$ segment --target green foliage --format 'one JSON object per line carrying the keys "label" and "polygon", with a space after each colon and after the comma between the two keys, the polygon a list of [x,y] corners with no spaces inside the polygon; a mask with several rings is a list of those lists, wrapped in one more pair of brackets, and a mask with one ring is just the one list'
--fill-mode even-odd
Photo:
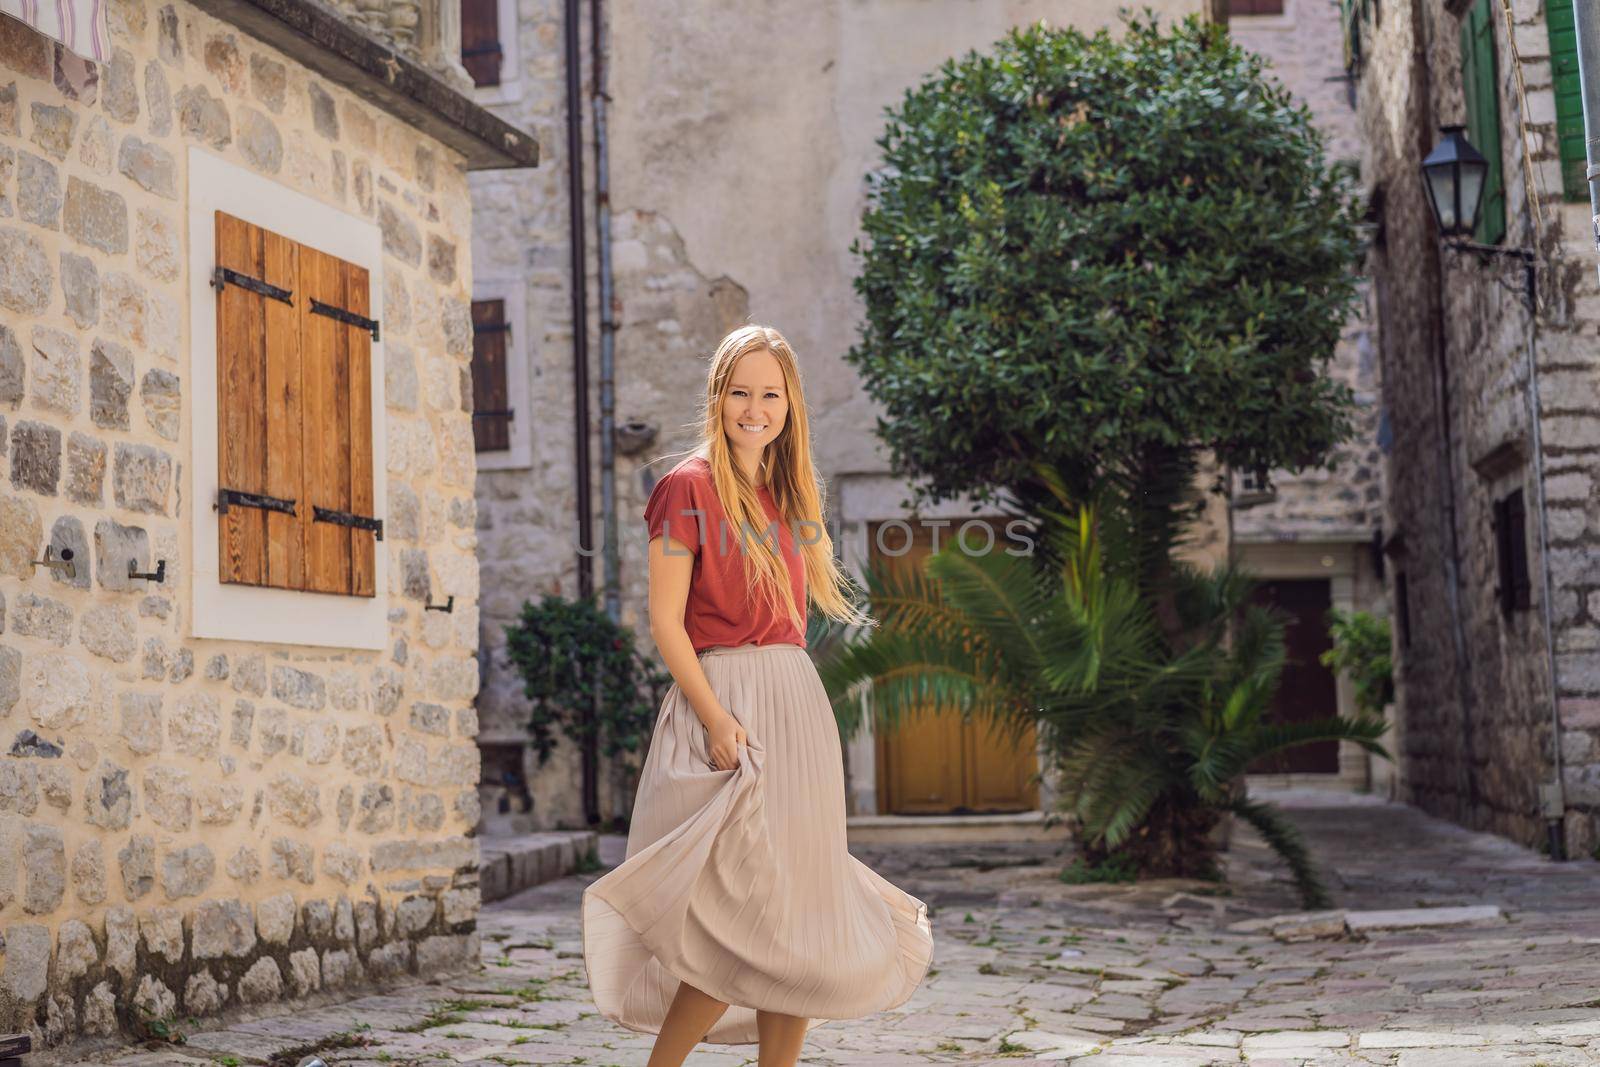
{"label": "green foliage", "polygon": [[[1381,755],[1382,722],[1365,716],[1278,724],[1266,718],[1285,659],[1281,623],[1248,602],[1249,583],[1232,569],[1208,575],[1174,564],[1167,579],[1172,595],[1144,583],[1126,506],[1110,496],[1089,506],[1045,509],[1041,535],[1050,546],[1044,563],[1000,552],[970,556],[953,544],[927,559],[924,570],[875,566],[866,572],[880,628],[852,642],[819,671],[836,705],[856,699],[850,688],[866,681],[878,719],[889,727],[922,710],[953,710],[1018,739],[1033,725],[1060,770],[1062,808],[1072,817],[1091,865],[1121,851],[1146,873],[1215,877],[1215,848],[1209,833],[1224,812],[1234,811],[1253,823],[1291,866],[1308,907],[1325,899],[1293,828],[1244,796],[1243,776],[1248,766],[1277,751],[1325,740],[1351,740]],[[1157,616],[1164,603],[1176,612],[1180,638],[1174,642]]]}
{"label": "green foliage", "polygon": [[[808,614],[805,637],[808,654],[820,671],[847,647],[850,635],[860,628],[844,624],[813,609]],[[865,720],[867,691],[865,686],[857,686],[853,699],[835,700],[833,709],[842,747],[859,731]],[[849,591],[846,598],[866,609],[866,592],[847,572],[844,579]]]}
{"label": "green foliage", "polygon": [[[138,1039],[153,1047],[157,1044],[185,1044],[187,1039],[186,1035],[180,1027],[180,1022],[173,1014],[156,1015],[140,1005],[133,1027]],[[191,1027],[195,1024],[195,1020],[191,1019],[187,1021]]]}
{"label": "green foliage", "polygon": [[1295,469],[1320,464],[1349,433],[1350,392],[1323,373],[1352,300],[1361,242],[1350,167],[1329,162],[1310,114],[1220,27],[1192,17],[1165,29],[1149,14],[1128,19],[1118,36],[1036,25],[1013,30],[988,53],[950,59],[888,111],[880,168],[869,176],[856,290],[865,301],[866,321],[847,358],[886,413],[877,424],[896,471],[918,479],[918,496],[938,501],[967,491],[984,500],[1000,485],[1029,500],[1033,459],[1059,469],[1077,500],[1111,472],[1135,478],[1152,454],[1209,450],[1230,467]]}
{"label": "green foliage", "polygon": [[1382,715],[1384,709],[1394,698],[1391,630],[1388,620],[1365,612],[1343,612],[1335,609],[1329,613],[1329,630],[1334,646],[1320,656],[1320,662],[1331,669],[1346,671],[1353,682],[1357,707],[1365,714]]}
{"label": "green foliage", "polygon": [[671,681],[670,675],[653,667],[636,649],[632,630],[617,625],[590,600],[573,601],[547,594],[538,605],[526,601],[517,623],[506,627],[508,655],[524,680],[524,693],[534,706],[528,726],[542,766],[557,743],[555,732],[558,728],[577,745],[592,733],[597,737],[600,751],[607,758],[638,750],[650,735],[664,689]]}

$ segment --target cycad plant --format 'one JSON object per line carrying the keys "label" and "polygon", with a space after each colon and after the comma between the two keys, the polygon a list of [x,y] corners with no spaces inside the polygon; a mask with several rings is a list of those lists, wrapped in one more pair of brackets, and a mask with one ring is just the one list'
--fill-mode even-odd
{"label": "cycad plant", "polygon": [[1327,895],[1300,836],[1279,811],[1246,795],[1242,775],[1253,762],[1279,750],[1330,739],[1350,739],[1381,755],[1382,721],[1366,716],[1278,724],[1265,719],[1284,663],[1283,626],[1270,612],[1248,603],[1249,580],[1228,567],[1207,574],[1172,560],[1152,569],[1137,512],[1112,494],[1078,506],[1061,491],[1058,508],[1040,507],[1039,550],[1033,557],[996,552],[973,556],[954,543],[926,560],[925,568],[874,566],[865,575],[878,626],[846,641],[818,666],[843,724],[859,715],[859,697],[868,690],[875,719],[887,728],[922,710],[956,709],[1018,739],[1034,725],[1060,770],[1061,798],[1088,862],[1130,864],[1148,876],[1215,877],[1217,851],[1210,832],[1225,812],[1233,812],[1256,828],[1289,865],[1306,907],[1326,907]]}

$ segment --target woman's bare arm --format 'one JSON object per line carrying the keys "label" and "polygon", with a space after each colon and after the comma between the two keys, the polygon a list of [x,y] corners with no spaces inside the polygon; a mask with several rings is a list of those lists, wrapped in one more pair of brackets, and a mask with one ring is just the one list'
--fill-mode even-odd
{"label": "woman's bare arm", "polygon": [[666,535],[659,535],[649,541],[649,613],[651,633],[664,663],[712,739],[712,747],[719,769],[731,768],[737,760],[733,739],[743,740],[744,732],[730,713],[721,705],[706,676],[685,627],[684,618],[694,561],[689,547],[673,538],[672,551],[666,551]]}

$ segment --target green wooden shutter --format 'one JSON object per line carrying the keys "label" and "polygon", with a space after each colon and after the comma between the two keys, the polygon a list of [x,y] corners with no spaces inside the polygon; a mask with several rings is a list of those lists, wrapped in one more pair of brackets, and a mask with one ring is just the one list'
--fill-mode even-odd
{"label": "green wooden shutter", "polygon": [[1476,234],[1480,243],[1497,244],[1504,237],[1506,226],[1497,68],[1494,40],[1494,14],[1496,0],[1476,0],[1461,25],[1461,45],[1463,84],[1466,103],[1468,138],[1487,159],[1489,166]]}
{"label": "green wooden shutter", "polygon": [[1586,172],[1585,131],[1582,107],[1582,88],[1579,78],[1576,34],[1572,5],[1561,0],[1553,0],[1546,9],[1556,107],[1558,140],[1564,199],[1571,201],[1584,201],[1588,199]]}
{"label": "green wooden shutter", "polygon": [[1344,56],[1344,65],[1347,72],[1353,72],[1361,64],[1361,45],[1359,21],[1359,0],[1339,0]]}

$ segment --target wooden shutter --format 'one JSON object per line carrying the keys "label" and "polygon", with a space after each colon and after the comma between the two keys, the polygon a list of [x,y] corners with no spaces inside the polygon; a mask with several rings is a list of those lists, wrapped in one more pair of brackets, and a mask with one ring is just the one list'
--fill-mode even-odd
{"label": "wooden shutter", "polygon": [[516,414],[510,407],[507,374],[507,360],[509,325],[505,320],[503,299],[473,301],[472,314],[474,337],[472,362],[473,424],[476,452],[502,451],[510,449],[510,425]]}
{"label": "wooden shutter", "polygon": [[461,0],[461,62],[478,87],[500,85],[503,52],[499,37],[497,0]]}
{"label": "wooden shutter", "polygon": [[382,533],[375,520],[371,403],[371,347],[376,325],[370,319],[370,278],[365,269],[218,211],[216,218],[217,266],[234,274],[218,276],[219,490],[219,581],[369,597],[375,595],[375,543]]}
{"label": "wooden shutter", "polygon": [[300,304],[306,429],[302,441],[305,501],[300,514],[306,537],[307,590],[373,596],[374,533],[318,517],[319,509],[341,515],[372,516],[373,506],[370,405],[371,371],[371,334],[362,327],[316,311],[318,304],[365,317],[369,314],[368,271],[307,247],[301,247],[301,284],[307,299]]}
{"label": "wooden shutter", "polygon": [[1229,0],[1229,17],[1238,16],[1269,15],[1282,15],[1284,10],[1283,0]]}
{"label": "wooden shutter", "polygon": [[[275,294],[225,280],[218,293],[219,486],[286,502],[297,500],[301,490],[300,443],[302,437],[298,327],[294,306],[282,294],[292,294],[297,284],[299,249],[293,242],[219,211],[216,217],[217,266],[279,291]],[[295,515],[270,508],[234,505],[219,513],[219,578],[225,582],[291,588],[304,586],[303,536]]]}
{"label": "wooden shutter", "polygon": [[1498,243],[1506,232],[1506,217],[1498,88],[1499,73],[1496,58],[1494,27],[1497,0],[1475,0],[1461,26],[1462,77],[1466,103],[1468,138],[1487,159],[1489,166],[1480,208],[1476,236],[1481,243]]}
{"label": "wooden shutter", "polygon": [[1570,4],[1555,2],[1545,7],[1556,108],[1557,130],[1564,200],[1585,202],[1588,198],[1587,168],[1581,86],[1578,69],[1578,52],[1573,8]]}

